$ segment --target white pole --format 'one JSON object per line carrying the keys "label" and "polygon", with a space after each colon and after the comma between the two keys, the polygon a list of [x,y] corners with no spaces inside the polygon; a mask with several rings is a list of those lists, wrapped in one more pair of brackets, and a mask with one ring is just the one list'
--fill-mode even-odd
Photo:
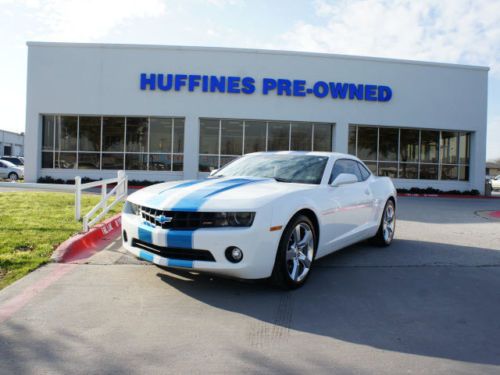
{"label": "white pole", "polygon": [[101,188],[101,201],[103,204],[103,206],[102,211],[104,212],[106,208],[105,199],[105,198],[107,194],[107,184],[103,184]]}
{"label": "white pole", "polygon": [[75,176],[75,218],[78,222],[81,218],[81,177],[77,176],[76,178]]}
{"label": "white pole", "polygon": [[118,184],[119,185],[120,185],[116,192],[116,196],[119,197],[120,197],[125,194],[126,185],[125,182],[125,171],[121,170],[117,172]]}

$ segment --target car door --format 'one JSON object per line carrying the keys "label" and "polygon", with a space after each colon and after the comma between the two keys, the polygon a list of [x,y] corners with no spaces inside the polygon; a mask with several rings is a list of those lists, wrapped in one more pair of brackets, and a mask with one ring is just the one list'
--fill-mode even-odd
{"label": "car door", "polygon": [[7,178],[8,170],[7,166],[0,160],[0,178]]}
{"label": "car door", "polygon": [[[323,217],[326,228],[323,235],[327,236],[325,250],[327,252],[334,251],[351,243],[356,242],[361,233],[373,220],[373,196],[366,178],[362,174],[357,162],[351,159],[340,159],[336,161],[332,170],[328,188],[326,209],[323,213]],[[331,186],[331,183],[342,173],[354,174],[357,178],[357,182],[347,184],[338,186]]]}

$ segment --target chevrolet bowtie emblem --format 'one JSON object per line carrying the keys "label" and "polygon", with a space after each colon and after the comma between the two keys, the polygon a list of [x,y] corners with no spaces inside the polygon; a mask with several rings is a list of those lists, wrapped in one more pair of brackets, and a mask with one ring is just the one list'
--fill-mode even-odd
{"label": "chevrolet bowtie emblem", "polygon": [[173,218],[172,217],[168,217],[164,215],[160,215],[155,217],[155,220],[161,224],[168,223],[170,223],[171,222]]}

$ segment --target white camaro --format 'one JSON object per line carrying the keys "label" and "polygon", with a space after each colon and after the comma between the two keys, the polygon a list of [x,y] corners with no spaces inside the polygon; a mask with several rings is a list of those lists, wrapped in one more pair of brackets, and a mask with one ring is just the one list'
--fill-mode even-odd
{"label": "white camaro", "polygon": [[287,288],[296,288],[305,282],[315,260],[351,244],[371,238],[384,247],[392,242],[395,228],[396,191],[390,178],[374,176],[360,160],[350,155],[320,152],[269,152],[248,154],[234,161],[202,180],[162,183],[145,188],[130,195],[125,205],[122,217],[123,246],[136,256],[161,266],[189,269],[248,279],[270,278],[277,284]]}

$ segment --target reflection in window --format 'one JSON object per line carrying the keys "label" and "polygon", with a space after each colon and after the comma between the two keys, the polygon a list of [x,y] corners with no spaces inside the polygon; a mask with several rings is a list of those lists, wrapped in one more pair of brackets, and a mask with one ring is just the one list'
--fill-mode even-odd
{"label": "reflection in window", "polygon": [[172,145],[172,125],[173,119],[167,118],[150,118],[150,147],[149,152],[154,153],[170,153]]}
{"label": "reflection in window", "polygon": [[56,152],[55,155],[55,168],[66,169],[74,169],[76,166],[76,153],[74,152]]}
{"label": "reflection in window", "polygon": [[460,159],[459,163],[462,164],[469,164],[470,150],[470,138],[469,134],[465,133],[460,133],[459,150],[460,155]]}
{"label": "reflection in window", "polygon": [[440,159],[441,163],[448,164],[454,164],[458,162],[458,132],[448,132],[442,131],[440,139]]}
{"label": "reflection in window", "polygon": [[437,163],[438,161],[439,132],[435,131],[421,130],[421,156],[420,158],[421,162],[429,163]]}
{"label": "reflection in window", "polygon": [[[405,179],[456,180],[467,181],[469,177],[470,133],[461,133],[454,131],[445,131],[395,128],[349,125],[349,152],[355,154],[364,161],[375,174]],[[377,159],[375,156],[377,148],[379,150]]]}
{"label": "reflection in window", "polygon": [[77,151],[77,121],[78,121],[76,116],[57,116],[57,125],[56,138],[58,141],[56,149],[63,151]]}
{"label": "reflection in window", "polygon": [[219,120],[205,119],[200,119],[200,154],[212,154],[219,155],[219,130],[220,122]]}
{"label": "reflection in window", "polygon": [[42,150],[53,150],[54,148],[54,136],[55,130],[54,132],[55,125],[54,116],[44,116],[43,118],[42,141]]}
{"label": "reflection in window", "polygon": [[[379,132],[379,161],[398,161],[398,147],[399,129],[393,128],[380,128]],[[397,177],[397,171],[396,174]]]}
{"label": "reflection in window", "polygon": [[378,132],[378,128],[374,127],[363,127],[359,126],[358,129],[358,133],[357,156],[362,160],[377,160],[377,152]]}
{"label": "reflection in window", "polygon": [[162,171],[170,171],[171,169],[171,158],[170,154],[150,154],[149,157],[149,170]]}
{"label": "reflection in window", "polygon": [[79,118],[79,151],[99,151],[101,146],[101,117],[85,117],[83,116]]}
{"label": "reflection in window", "polygon": [[349,126],[348,148],[348,153],[352,155],[356,155],[356,139],[357,127],[355,126]]}
{"label": "reflection in window", "polygon": [[249,153],[262,151],[266,151],[266,122],[262,121],[245,121],[245,136],[244,153]]}
{"label": "reflection in window", "polygon": [[[400,162],[419,162],[419,130],[409,129],[400,129]],[[409,178],[414,178],[413,176]]]}
{"label": "reflection in window", "polygon": [[[96,170],[105,169],[148,170],[149,152],[155,155],[149,170],[183,171],[183,165],[184,119],[138,117],[98,116],[73,116],[43,115],[42,120],[42,168],[72,168]],[[156,164],[156,159],[169,160],[161,166]]]}
{"label": "reflection in window", "polygon": [[301,122],[238,120],[200,119],[200,137],[199,172],[209,172],[220,167],[233,160],[238,156],[249,153],[263,151],[286,151],[290,150],[311,151],[332,151],[332,124]]}
{"label": "reflection in window", "polygon": [[42,162],[42,168],[54,168],[54,152],[50,151],[52,152],[42,152],[42,159],[41,164]]}
{"label": "reflection in window", "polygon": [[438,179],[438,165],[436,164],[420,164],[420,179],[423,179],[434,180]]}
{"label": "reflection in window", "polygon": [[410,179],[418,179],[418,164],[416,163],[400,163],[399,166],[399,178]]}
{"label": "reflection in window", "polygon": [[223,155],[242,155],[243,130],[243,121],[239,120],[223,120],[221,123],[221,149],[220,153]]}
{"label": "reflection in window", "polygon": [[126,154],[125,155],[125,169],[128,170],[146,170],[147,168],[147,156],[144,154],[134,154],[128,153]]}
{"label": "reflection in window", "polygon": [[119,170],[124,168],[124,154],[122,153],[103,153],[102,156],[102,169],[112,169]]}
{"label": "reflection in window", "polygon": [[291,145],[290,149],[297,151],[312,151],[312,129],[313,127],[311,123],[291,123]]}
{"label": "reflection in window", "polygon": [[268,122],[268,151],[289,151],[289,135],[290,127],[289,123],[277,122]]}
{"label": "reflection in window", "polygon": [[388,162],[380,162],[378,166],[378,175],[380,176],[384,176],[393,178],[397,178],[398,176],[398,163]]}
{"label": "reflection in window", "polygon": [[145,153],[147,152],[148,136],[148,118],[142,118],[128,117],[126,121],[126,127],[127,131],[126,138],[126,152],[136,152]]}
{"label": "reflection in window", "polygon": [[175,118],[177,119],[174,119],[174,128],[173,149],[173,153],[183,153],[184,147],[183,149],[184,141],[184,119],[179,118]]}
{"label": "reflection in window", "polygon": [[314,123],[314,142],[313,151],[319,151],[332,152],[332,126],[329,124],[324,124]]}
{"label": "reflection in window", "polygon": [[103,117],[103,151],[119,151],[123,152],[124,148],[125,126],[125,117]]}
{"label": "reflection in window", "polygon": [[100,169],[100,153],[84,153],[80,152],[78,155],[78,169]]}

